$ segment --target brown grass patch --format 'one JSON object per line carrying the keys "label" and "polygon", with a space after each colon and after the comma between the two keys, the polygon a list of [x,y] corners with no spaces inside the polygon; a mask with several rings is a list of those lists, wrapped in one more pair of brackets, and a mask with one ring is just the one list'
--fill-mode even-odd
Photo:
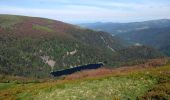
{"label": "brown grass patch", "polygon": [[91,70],[79,71],[81,72],[74,73],[65,77],[65,80],[71,80],[85,78],[104,76],[117,75],[129,73],[140,70],[143,70],[147,68],[150,68],[162,66],[166,64],[168,60],[167,58],[164,58],[160,59],[151,59],[146,62],[147,63],[131,66],[124,66],[117,68],[111,68],[113,69],[105,67],[97,69]]}

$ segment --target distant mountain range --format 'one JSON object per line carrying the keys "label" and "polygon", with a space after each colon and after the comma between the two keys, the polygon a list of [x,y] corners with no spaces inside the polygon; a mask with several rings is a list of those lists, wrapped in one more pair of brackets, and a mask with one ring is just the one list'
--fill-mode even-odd
{"label": "distant mountain range", "polygon": [[158,49],[167,55],[170,56],[170,19],[161,19],[159,20],[153,20],[141,22],[123,23],[99,23],[101,22],[96,23],[80,24],[80,26],[95,30],[100,31],[104,31],[109,33],[116,37],[118,37],[127,41],[130,43],[135,44],[140,44],[150,46],[154,48]]}
{"label": "distant mountain range", "polygon": [[128,32],[136,30],[140,30],[152,28],[159,28],[170,27],[170,19],[162,19],[158,20],[153,20],[140,22],[136,22],[122,23],[104,22],[106,23],[99,22],[93,23],[86,23],[78,24],[81,26],[87,28],[94,29],[92,30],[104,31],[110,33],[114,35],[121,33]]}
{"label": "distant mountain range", "polygon": [[163,57],[163,55],[158,51],[152,48],[144,46],[136,46],[127,48],[127,44],[120,39],[109,34],[105,32],[99,32],[83,28],[73,25],[58,21],[48,19],[32,17],[21,16],[7,15],[0,15],[0,73],[3,74],[32,77],[36,77],[40,78],[49,76],[50,71],[55,70],[59,70],[69,68],[80,65],[83,65],[91,63],[105,62],[106,66],[119,66],[125,64],[131,64],[138,63],[144,60],[154,58]]}

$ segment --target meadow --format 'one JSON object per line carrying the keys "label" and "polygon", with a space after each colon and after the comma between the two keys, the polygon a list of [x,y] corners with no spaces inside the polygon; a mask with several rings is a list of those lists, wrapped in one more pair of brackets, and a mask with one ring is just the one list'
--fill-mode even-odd
{"label": "meadow", "polygon": [[167,100],[170,99],[170,64],[167,64],[167,65],[159,67],[141,69],[139,70],[134,70],[134,71],[117,74],[111,73],[113,74],[97,77],[92,77],[79,79],[71,80],[61,79],[49,82],[35,83],[24,83],[26,84],[20,83],[0,83],[0,99],[3,100],[17,100],[15,99],[24,100],[47,100],[45,99],[52,100],[107,100],[118,99],[116,100],[124,99],[128,99],[132,100],[137,99],[141,100],[144,99],[163,99]]}

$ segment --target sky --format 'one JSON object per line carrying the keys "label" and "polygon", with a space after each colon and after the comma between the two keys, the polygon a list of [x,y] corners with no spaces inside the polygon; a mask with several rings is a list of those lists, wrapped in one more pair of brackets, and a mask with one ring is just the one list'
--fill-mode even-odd
{"label": "sky", "polygon": [[103,22],[132,22],[149,20],[160,19],[170,19],[170,0],[0,0],[0,14],[4,14],[23,15],[28,16],[41,17],[53,19],[62,21],[70,23],[82,23]]}

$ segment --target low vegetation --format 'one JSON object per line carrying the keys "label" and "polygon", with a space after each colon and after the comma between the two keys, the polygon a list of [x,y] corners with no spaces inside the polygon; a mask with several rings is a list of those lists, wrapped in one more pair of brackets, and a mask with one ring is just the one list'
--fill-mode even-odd
{"label": "low vegetation", "polygon": [[141,99],[145,99],[143,100],[150,99],[165,100],[169,100],[170,98],[170,64],[167,65],[167,66],[159,68],[153,69],[151,70],[151,74],[152,74],[156,77],[158,78],[158,83],[151,89],[141,97],[139,98]]}
{"label": "low vegetation", "polygon": [[116,74],[114,73],[107,75],[96,77],[83,78],[76,80],[59,79],[58,81],[45,82],[41,83],[29,83],[25,84],[9,83],[4,83],[0,84],[0,97],[3,99],[19,99],[28,100],[32,99],[39,100],[44,100],[48,98],[50,100],[54,100],[58,99],[63,100],[69,99],[74,100],[78,100],[80,99],[85,100],[89,99],[94,100],[98,99],[101,100],[124,99],[137,99],[141,100],[156,99],[162,99],[166,100],[170,99],[170,92],[169,88],[170,80],[170,64],[167,64],[167,65],[159,67],[150,67],[142,69],[138,69],[125,72],[121,72]]}
{"label": "low vegetation", "polygon": [[10,28],[12,28],[12,26],[22,21],[22,18],[18,16],[2,15],[0,17],[0,24],[1,22],[0,27],[4,28],[8,29],[7,28],[9,29]]}
{"label": "low vegetation", "polygon": [[52,29],[44,26],[37,25],[33,25],[33,29],[41,31],[50,32],[56,32]]}

